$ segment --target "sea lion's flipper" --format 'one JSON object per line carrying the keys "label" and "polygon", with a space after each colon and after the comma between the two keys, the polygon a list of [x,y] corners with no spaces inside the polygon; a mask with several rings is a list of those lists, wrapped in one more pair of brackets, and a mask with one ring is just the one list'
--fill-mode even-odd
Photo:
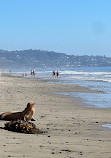
{"label": "sea lion's flipper", "polygon": [[2,113],[0,116],[0,120],[5,120],[5,113]]}
{"label": "sea lion's flipper", "polygon": [[33,117],[31,120],[32,121],[36,121]]}

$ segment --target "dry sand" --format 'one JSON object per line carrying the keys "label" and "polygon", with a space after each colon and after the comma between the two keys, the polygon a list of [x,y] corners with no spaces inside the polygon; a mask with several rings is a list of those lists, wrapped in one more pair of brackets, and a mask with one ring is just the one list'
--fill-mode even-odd
{"label": "dry sand", "polygon": [[[91,91],[86,88],[75,85],[69,85],[50,83],[46,83],[45,80],[35,79],[30,79],[15,77],[10,77],[0,76],[0,112],[11,111],[9,110],[22,111],[28,102],[36,102],[35,108],[36,110],[34,118],[36,119],[35,123],[37,127],[46,133],[35,135],[37,134],[26,134],[13,132],[2,129],[0,129],[0,158],[12,157],[16,158],[20,158],[24,157],[29,158],[65,158],[111,158],[111,130],[101,126],[105,123],[111,123],[111,109],[98,109],[85,107],[85,104],[81,98],[73,98],[56,94],[53,93],[58,92],[79,92],[94,93],[94,91]],[[4,127],[5,121],[0,121],[0,127]]]}

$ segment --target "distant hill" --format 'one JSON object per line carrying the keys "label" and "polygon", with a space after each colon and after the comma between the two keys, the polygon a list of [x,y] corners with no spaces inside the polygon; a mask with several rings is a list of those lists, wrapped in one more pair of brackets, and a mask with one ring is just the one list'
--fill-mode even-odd
{"label": "distant hill", "polygon": [[89,55],[82,56],[68,55],[61,53],[57,53],[52,51],[34,50],[30,49],[30,50],[10,51],[0,50],[0,68],[6,69],[23,68],[44,68],[61,68],[78,67],[92,67],[99,66],[97,67],[107,66],[111,66],[111,58],[103,56],[87,56]]}

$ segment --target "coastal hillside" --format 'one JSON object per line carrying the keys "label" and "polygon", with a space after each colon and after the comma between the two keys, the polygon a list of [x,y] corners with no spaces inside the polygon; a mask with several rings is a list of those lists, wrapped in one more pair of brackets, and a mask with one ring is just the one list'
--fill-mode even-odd
{"label": "coastal hillside", "polygon": [[0,68],[7,68],[11,69],[16,68],[53,68],[57,67],[61,68],[82,67],[94,67],[111,66],[111,56],[110,58],[105,56],[91,56],[85,55],[83,56],[67,55],[63,53],[59,53],[51,51],[35,50],[29,49],[31,50],[10,51],[2,50],[0,50]]}

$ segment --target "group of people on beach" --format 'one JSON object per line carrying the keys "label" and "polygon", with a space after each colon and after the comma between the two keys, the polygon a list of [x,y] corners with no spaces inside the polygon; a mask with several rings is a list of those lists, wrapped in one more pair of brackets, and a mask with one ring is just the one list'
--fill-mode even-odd
{"label": "group of people on beach", "polygon": [[23,72],[22,77],[27,77],[28,76],[27,72],[25,73],[24,74]]}
{"label": "group of people on beach", "polygon": [[53,71],[53,75],[52,73],[53,77],[58,77],[59,76],[59,72],[57,71],[58,72]]}
{"label": "group of people on beach", "polygon": [[[53,71],[52,75],[53,77],[57,77],[57,79],[59,75],[59,71]],[[36,71],[32,70],[30,72],[31,77],[35,76],[35,72]],[[26,73],[24,73],[23,72],[22,77],[27,77],[28,75],[27,71]]]}
{"label": "group of people on beach", "polygon": [[[32,69],[30,73],[31,77],[34,76],[35,76],[35,71],[33,70]],[[23,72],[22,77],[28,77],[28,73],[26,73],[28,72],[24,73]]]}

